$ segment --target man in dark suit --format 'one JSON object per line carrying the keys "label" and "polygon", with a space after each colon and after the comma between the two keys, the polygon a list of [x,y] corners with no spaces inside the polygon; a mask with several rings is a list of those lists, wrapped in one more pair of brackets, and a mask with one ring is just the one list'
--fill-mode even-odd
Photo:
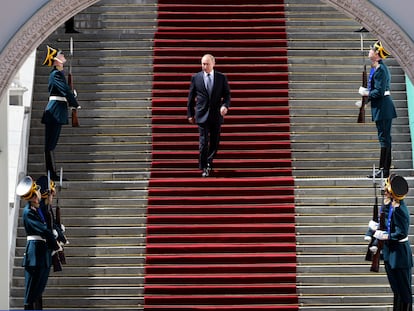
{"label": "man in dark suit", "polygon": [[[387,67],[382,61],[390,55],[386,50],[385,50],[380,41],[377,41],[371,48],[368,56],[372,63],[373,70],[371,70],[367,88],[360,87],[359,92],[362,96],[368,96],[368,99],[371,104],[371,109],[372,119],[375,123],[377,128],[378,139],[381,147],[379,164],[380,170],[383,170],[383,176],[388,178],[390,171],[392,156],[392,141],[391,136],[392,120],[397,117],[395,106],[394,106],[390,91],[391,76]],[[381,177],[381,171],[377,171],[376,175],[377,179]]]}
{"label": "man in dark suit", "polygon": [[231,96],[227,77],[222,73],[214,70],[215,62],[214,55],[207,54],[202,57],[201,61],[202,71],[199,72],[192,76],[188,97],[187,108],[187,116],[190,124],[197,124],[199,129],[199,167],[202,171],[202,177],[208,177],[212,168],[214,156],[216,155],[219,146],[221,125],[229,109]]}

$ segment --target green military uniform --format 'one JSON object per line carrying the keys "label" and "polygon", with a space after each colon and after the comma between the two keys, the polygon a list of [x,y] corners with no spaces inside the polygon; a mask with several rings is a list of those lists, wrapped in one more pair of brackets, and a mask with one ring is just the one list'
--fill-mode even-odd
{"label": "green military uniform", "polygon": [[41,297],[46,285],[51,263],[51,250],[58,250],[59,246],[52,232],[47,226],[45,218],[40,208],[40,197],[39,188],[33,180],[27,175],[19,184],[15,192],[28,201],[24,208],[22,216],[23,223],[27,236],[27,241],[22,265],[25,269],[25,289],[24,306],[25,310],[37,310],[42,309]]}
{"label": "green military uniform", "polygon": [[382,208],[385,216],[385,230],[379,235],[383,236],[384,244],[382,252],[386,271],[389,282],[394,295],[394,310],[401,311],[412,310],[412,272],[413,262],[412,253],[408,237],[410,225],[410,213],[403,199],[408,191],[408,184],[404,178],[395,174],[391,174],[387,181],[385,188],[385,193],[388,194],[385,200]]}

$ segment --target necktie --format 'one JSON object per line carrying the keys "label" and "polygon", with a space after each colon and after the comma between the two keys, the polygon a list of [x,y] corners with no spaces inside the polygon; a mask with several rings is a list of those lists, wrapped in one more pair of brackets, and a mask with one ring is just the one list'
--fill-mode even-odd
{"label": "necktie", "polygon": [[211,75],[209,74],[207,74],[207,90],[209,94],[209,96],[211,96],[212,88],[212,84]]}

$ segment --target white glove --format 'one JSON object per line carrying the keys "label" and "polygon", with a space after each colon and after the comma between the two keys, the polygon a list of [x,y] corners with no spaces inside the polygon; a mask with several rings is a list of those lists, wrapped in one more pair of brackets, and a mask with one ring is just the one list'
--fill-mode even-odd
{"label": "white glove", "polygon": [[57,233],[56,229],[53,229],[53,234],[55,238],[56,240],[58,236],[58,231]]}
{"label": "white glove", "polygon": [[[65,226],[62,224],[60,224],[60,225],[62,232],[65,232]],[[375,228],[374,230],[376,230]]]}
{"label": "white glove", "polygon": [[361,108],[362,106],[362,101],[358,100],[360,101],[356,101],[355,104],[358,108]]}
{"label": "white glove", "polygon": [[59,247],[59,249],[52,251],[51,255],[53,256],[57,253],[61,251],[63,251],[63,250],[62,246],[58,243]]}
{"label": "white glove", "polygon": [[367,96],[369,95],[369,91],[368,89],[361,86],[358,91],[361,96]]}
{"label": "white glove", "polygon": [[372,231],[376,231],[378,228],[379,224],[373,220],[370,220],[368,226]]}
{"label": "white glove", "polygon": [[386,231],[378,230],[374,233],[374,237],[378,239],[379,240],[388,240],[389,236],[387,232]]}
{"label": "white glove", "polygon": [[369,248],[369,249],[374,256],[377,252],[378,250],[378,247],[376,246],[372,246],[370,247]]}

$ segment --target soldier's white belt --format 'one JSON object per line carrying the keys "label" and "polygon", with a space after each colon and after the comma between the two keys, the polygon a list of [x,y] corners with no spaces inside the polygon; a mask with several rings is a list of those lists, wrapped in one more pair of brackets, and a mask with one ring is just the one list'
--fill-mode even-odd
{"label": "soldier's white belt", "polygon": [[408,236],[404,238],[398,241],[401,243],[408,241]]}
{"label": "soldier's white belt", "polygon": [[385,91],[384,94],[384,96],[388,96],[391,95],[390,91]]}
{"label": "soldier's white belt", "polygon": [[38,235],[31,235],[27,236],[27,241],[41,241],[46,242],[46,239],[45,239]]}
{"label": "soldier's white belt", "polygon": [[49,97],[49,101],[52,100],[63,101],[67,102],[67,99],[65,97],[61,96],[51,96]]}

